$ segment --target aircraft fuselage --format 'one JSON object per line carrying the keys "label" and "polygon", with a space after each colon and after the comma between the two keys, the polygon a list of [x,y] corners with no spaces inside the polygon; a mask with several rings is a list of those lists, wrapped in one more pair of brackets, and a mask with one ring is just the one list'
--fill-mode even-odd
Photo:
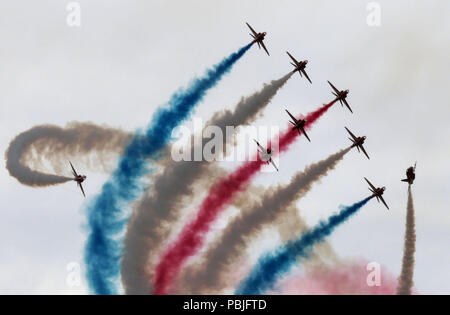
{"label": "aircraft fuselage", "polygon": [[297,122],[293,128],[293,129],[297,129],[304,128],[305,124],[306,124],[306,120],[301,120],[297,121]]}
{"label": "aircraft fuselage", "polygon": [[74,179],[76,182],[81,183],[86,179],[86,176],[82,175],[77,175]]}
{"label": "aircraft fuselage", "polygon": [[363,145],[365,141],[365,137],[357,137],[357,139],[356,139],[351,147],[359,146]]}
{"label": "aircraft fuselage", "polygon": [[415,176],[414,167],[409,167],[406,172],[406,174],[407,178],[402,180],[402,181],[407,182],[411,185],[411,183],[412,185],[415,179]]}
{"label": "aircraft fuselage", "polygon": [[338,94],[337,100],[338,98],[338,100],[342,100],[346,98],[349,92],[348,90],[344,90],[346,91],[340,91]]}
{"label": "aircraft fuselage", "polygon": [[264,39],[266,34],[265,32],[263,33],[258,33],[255,37],[253,41],[254,42],[262,42]]}
{"label": "aircraft fuselage", "polygon": [[295,70],[294,68],[294,72],[304,70],[306,67],[307,61],[302,61],[297,64]]}
{"label": "aircraft fuselage", "polygon": [[271,159],[272,152],[271,149],[267,149],[266,152],[262,152],[262,154],[260,156],[261,160],[267,163],[269,163]]}
{"label": "aircraft fuselage", "polygon": [[373,193],[372,197],[378,197],[382,196],[385,190],[385,187],[381,187],[381,188],[379,187],[378,189],[377,187]]}

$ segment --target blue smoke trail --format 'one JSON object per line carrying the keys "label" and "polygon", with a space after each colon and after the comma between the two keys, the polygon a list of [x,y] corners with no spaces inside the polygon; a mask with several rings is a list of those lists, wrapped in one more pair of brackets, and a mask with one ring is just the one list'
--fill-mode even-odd
{"label": "blue smoke trail", "polygon": [[336,227],[346,221],[350,216],[354,214],[371,199],[371,196],[350,206],[340,206],[340,211],[332,215],[325,221],[321,221],[314,227],[302,235],[300,239],[291,241],[272,252],[264,254],[258,261],[256,265],[250,273],[248,277],[241,282],[236,290],[236,294],[261,294],[266,291],[273,288],[277,280],[286,273],[296,262],[299,257],[304,258],[308,257],[316,243],[322,241],[333,232]]}
{"label": "blue smoke trail", "polygon": [[86,275],[90,289],[97,294],[117,294],[119,285],[120,263],[120,258],[122,254],[123,232],[130,214],[126,206],[130,202],[136,200],[141,193],[142,177],[150,171],[147,167],[148,158],[160,158],[160,152],[169,141],[174,128],[189,117],[193,108],[201,101],[208,90],[214,87],[251,46],[250,43],[227,57],[207,71],[201,78],[197,78],[190,82],[187,88],[176,91],[167,104],[157,110],[144,134],[137,134],[125,150],[120,159],[118,167],[103,186],[101,192],[87,205],[88,225],[88,237],[85,250]]}

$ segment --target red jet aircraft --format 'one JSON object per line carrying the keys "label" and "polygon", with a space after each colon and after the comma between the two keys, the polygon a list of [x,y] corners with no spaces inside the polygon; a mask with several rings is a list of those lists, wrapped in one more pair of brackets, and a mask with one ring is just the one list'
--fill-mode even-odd
{"label": "red jet aircraft", "polygon": [[347,106],[351,113],[353,113],[352,110],[347,102],[346,97],[348,96],[349,90],[338,90],[329,80],[328,82],[330,86],[331,86],[333,90],[332,94],[336,96],[336,100],[338,100],[341,104],[343,107],[343,103]]}
{"label": "red jet aircraft", "polygon": [[84,175],[78,175],[73,166],[71,162],[69,161],[70,164],[72,169],[72,174],[74,175],[74,179],[73,180],[77,182],[77,184],[80,188],[82,192],[84,197],[85,197],[85,193],[83,187],[82,188],[82,183],[87,177]]}
{"label": "red jet aircraft", "polygon": [[408,184],[411,185],[412,185],[415,179],[415,173],[416,165],[417,161],[414,166],[414,167],[412,166],[407,169],[406,174],[407,178],[406,179],[402,179],[401,181],[410,183]]}
{"label": "red jet aircraft", "polygon": [[308,60],[298,61],[288,52],[286,50],[286,52],[293,62],[290,63],[296,68],[293,71],[294,74],[297,70],[302,78],[302,73],[304,74],[308,81],[312,84],[312,83],[305,70],[306,65],[308,62]]}
{"label": "red jet aircraft", "polygon": [[350,147],[357,147],[359,153],[360,151],[360,149],[366,155],[368,159],[370,159],[368,155],[363,146],[364,143],[366,139],[366,136],[358,137],[356,137],[346,126],[345,128],[352,138],[349,138],[350,141],[352,141],[352,146]]}
{"label": "red jet aircraft", "polygon": [[267,164],[272,163],[272,164],[277,171],[279,171],[272,158],[273,151],[271,150],[273,149],[267,148],[267,149],[260,145],[258,141],[254,139],[258,147],[258,151],[261,155],[260,156],[261,160],[267,163]]}
{"label": "red jet aircraft", "polygon": [[253,39],[252,44],[256,42],[257,43],[259,48],[263,47],[263,48],[269,56],[271,56],[270,55],[263,42],[264,38],[265,38],[266,32],[258,33],[247,23],[246,23],[247,25],[250,29],[252,33],[251,35]]}
{"label": "red jet aircraft", "polygon": [[302,132],[308,140],[308,141],[312,142],[311,141],[306,132],[304,128],[306,123],[306,119],[302,119],[298,120],[287,110],[286,111],[293,121],[289,121],[290,123],[294,125],[295,126],[291,129],[293,130],[297,130],[300,136],[301,132]]}
{"label": "red jet aircraft", "polygon": [[372,194],[371,198],[376,197],[376,198],[379,203],[380,199],[387,208],[389,211],[389,208],[382,196],[386,188],[384,187],[375,188],[369,181],[368,179],[364,177],[365,181],[366,180],[370,187],[369,189],[372,193]]}

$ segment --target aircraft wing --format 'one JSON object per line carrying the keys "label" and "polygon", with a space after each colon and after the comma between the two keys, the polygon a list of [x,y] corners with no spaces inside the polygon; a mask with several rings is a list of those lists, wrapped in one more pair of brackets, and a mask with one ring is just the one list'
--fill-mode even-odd
{"label": "aircraft wing", "polygon": [[70,164],[72,169],[72,172],[75,177],[78,176],[71,162],[69,161]]}
{"label": "aircraft wing", "polygon": [[305,76],[311,84],[312,84],[312,83],[305,70],[301,70],[301,71]]}
{"label": "aircraft wing", "polygon": [[352,110],[349,105],[346,99],[344,97],[343,101],[344,103],[350,111],[352,113],[353,113]]}
{"label": "aircraft wing", "polygon": [[260,145],[258,141],[254,139],[254,140],[259,148],[262,150],[264,151],[262,152],[266,152],[266,149]]}
{"label": "aircraft wing", "polygon": [[293,60],[296,65],[298,65],[298,61],[288,52],[286,50],[286,52],[291,59]]}
{"label": "aircraft wing", "polygon": [[301,128],[302,132],[308,140],[310,143],[311,141],[306,132],[304,128],[302,126]]}
{"label": "aircraft wing", "polygon": [[270,55],[262,40],[260,42],[261,45],[268,55],[269,57]]}
{"label": "aircraft wing", "polygon": [[363,152],[367,157],[369,160],[370,158],[364,148],[362,144],[361,143],[360,147]]}
{"label": "aircraft wing", "polygon": [[336,93],[339,93],[339,90],[329,81],[327,81],[332,88]]}
{"label": "aircraft wing", "polygon": [[285,110],[294,122],[297,124],[298,120],[287,110],[285,108]]}
{"label": "aircraft wing", "polygon": [[378,196],[382,202],[387,208],[389,211],[389,208],[382,196]]}
{"label": "aircraft wing", "polygon": [[346,126],[345,128],[349,134],[350,134],[353,139],[354,140],[358,139],[357,138]]}
{"label": "aircraft wing", "polygon": [[370,183],[368,179],[364,177],[364,178],[369,185],[373,190],[377,190],[376,189],[373,185],[374,184]]}
{"label": "aircraft wing", "polygon": [[82,192],[84,197],[86,197],[85,194],[83,187],[81,183],[78,183],[79,186]]}
{"label": "aircraft wing", "polygon": [[247,25],[252,32],[256,37],[257,33],[247,22],[246,22]]}
{"label": "aircraft wing", "polygon": [[275,164],[272,158],[271,157],[270,161],[277,171],[279,171],[279,170]]}

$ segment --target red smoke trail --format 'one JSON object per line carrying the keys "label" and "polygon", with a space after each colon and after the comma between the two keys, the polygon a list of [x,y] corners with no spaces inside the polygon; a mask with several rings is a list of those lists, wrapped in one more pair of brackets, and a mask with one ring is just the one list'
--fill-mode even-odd
{"label": "red smoke trail", "polygon": [[381,266],[380,282],[379,286],[375,285],[369,285],[367,279],[370,272],[366,269],[368,262],[364,259],[356,261],[332,266],[312,268],[314,269],[307,271],[302,275],[292,276],[283,280],[275,291],[270,294],[295,295],[311,294],[318,295],[395,295],[398,283],[396,277],[392,274],[383,266]]}
{"label": "red smoke trail", "polygon": [[[244,188],[246,183],[257,173],[266,162],[262,161],[258,157],[256,161],[247,161],[242,166],[222,180],[212,186],[207,196],[202,203],[195,219],[185,226],[178,237],[176,241],[168,246],[155,270],[155,294],[166,294],[169,287],[176,277],[185,261],[197,251],[203,243],[205,235],[209,231],[211,224],[225,207],[238,192]],[[280,152],[286,151],[293,142],[299,135],[297,131],[293,130],[289,127],[279,138],[278,147]],[[315,111],[309,113],[306,117],[305,130],[310,129],[315,122],[337,101],[335,100],[328,104],[325,104]]]}

